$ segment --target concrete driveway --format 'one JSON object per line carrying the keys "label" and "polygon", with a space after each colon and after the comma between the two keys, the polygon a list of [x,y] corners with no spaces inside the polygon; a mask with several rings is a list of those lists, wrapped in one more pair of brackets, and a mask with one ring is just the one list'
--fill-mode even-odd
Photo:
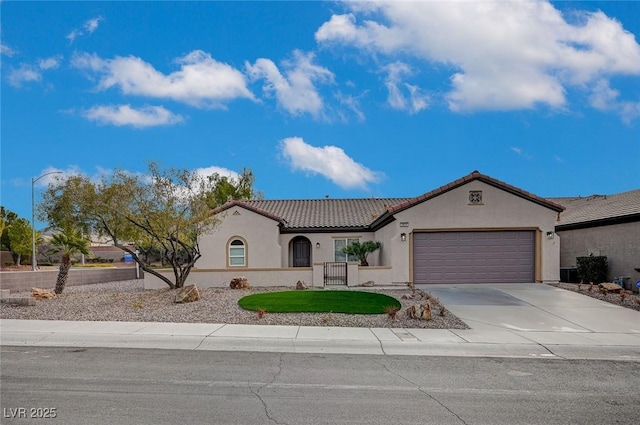
{"label": "concrete driveway", "polygon": [[474,334],[483,335],[484,340],[489,333],[494,335],[505,342],[517,342],[520,337],[540,344],[580,345],[597,343],[619,345],[640,345],[640,312],[610,304],[587,296],[542,284],[471,284],[449,285],[416,285],[422,290],[439,297],[445,306],[471,327],[471,331],[462,331],[466,339],[473,339]]}

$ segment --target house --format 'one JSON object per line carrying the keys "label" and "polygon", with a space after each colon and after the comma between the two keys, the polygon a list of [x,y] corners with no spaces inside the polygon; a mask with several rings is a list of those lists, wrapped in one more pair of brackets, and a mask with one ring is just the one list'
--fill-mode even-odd
{"label": "house", "polygon": [[[231,201],[214,211],[219,219],[218,225],[200,240],[202,256],[189,278],[190,282],[203,286],[224,286],[235,276],[246,276],[253,286],[294,285],[299,279],[316,288],[334,284],[359,285],[373,280],[376,284],[392,284],[412,282],[418,284],[543,282],[558,281],[560,242],[554,231],[562,206],[483,174],[475,172],[415,198],[325,199]],[[369,256],[369,266],[361,266],[342,253],[342,248],[352,241],[380,240],[382,248]],[[147,274],[145,285],[150,288],[164,286],[158,279]]]}
{"label": "house", "polygon": [[556,198],[552,200],[567,208],[556,225],[555,230],[562,240],[560,252],[560,264],[562,268],[571,268],[576,266],[576,257],[587,256],[591,254],[607,256],[609,268],[609,280],[619,277],[628,277],[626,283],[634,283],[640,280],[640,189],[613,195],[593,195],[588,197]]}

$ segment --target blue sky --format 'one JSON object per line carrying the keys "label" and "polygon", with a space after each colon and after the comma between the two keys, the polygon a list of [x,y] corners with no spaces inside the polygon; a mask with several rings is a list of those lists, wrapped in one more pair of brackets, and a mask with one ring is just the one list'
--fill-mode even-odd
{"label": "blue sky", "polygon": [[[532,2],[318,2],[1,2],[1,205],[29,219],[31,212],[31,179],[53,170],[96,177],[116,168],[143,173],[149,161],[206,173],[215,171],[232,175],[246,167],[253,169],[257,188],[269,199],[310,198],[396,197],[417,196],[476,170],[545,197],[617,193],[640,188],[640,2]],[[36,183],[36,198],[45,189],[49,176]]]}

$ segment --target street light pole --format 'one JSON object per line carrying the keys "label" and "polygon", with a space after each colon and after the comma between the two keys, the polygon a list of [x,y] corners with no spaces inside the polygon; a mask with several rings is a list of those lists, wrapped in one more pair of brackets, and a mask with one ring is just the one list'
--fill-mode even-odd
{"label": "street light pole", "polygon": [[62,171],[53,171],[41,175],[37,177],[32,177],[31,182],[31,189],[32,195],[31,200],[32,218],[31,222],[32,230],[32,257],[31,261],[32,265],[32,271],[36,271],[37,269],[36,247],[35,228],[35,201],[34,188],[35,182],[44,177],[48,175],[55,174],[62,174]]}

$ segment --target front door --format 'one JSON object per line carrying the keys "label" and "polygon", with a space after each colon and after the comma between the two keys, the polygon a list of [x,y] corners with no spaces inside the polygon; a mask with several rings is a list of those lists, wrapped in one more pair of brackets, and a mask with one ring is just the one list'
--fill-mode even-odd
{"label": "front door", "polygon": [[309,240],[301,237],[302,238],[296,238],[293,242],[293,267],[311,267],[311,244]]}

